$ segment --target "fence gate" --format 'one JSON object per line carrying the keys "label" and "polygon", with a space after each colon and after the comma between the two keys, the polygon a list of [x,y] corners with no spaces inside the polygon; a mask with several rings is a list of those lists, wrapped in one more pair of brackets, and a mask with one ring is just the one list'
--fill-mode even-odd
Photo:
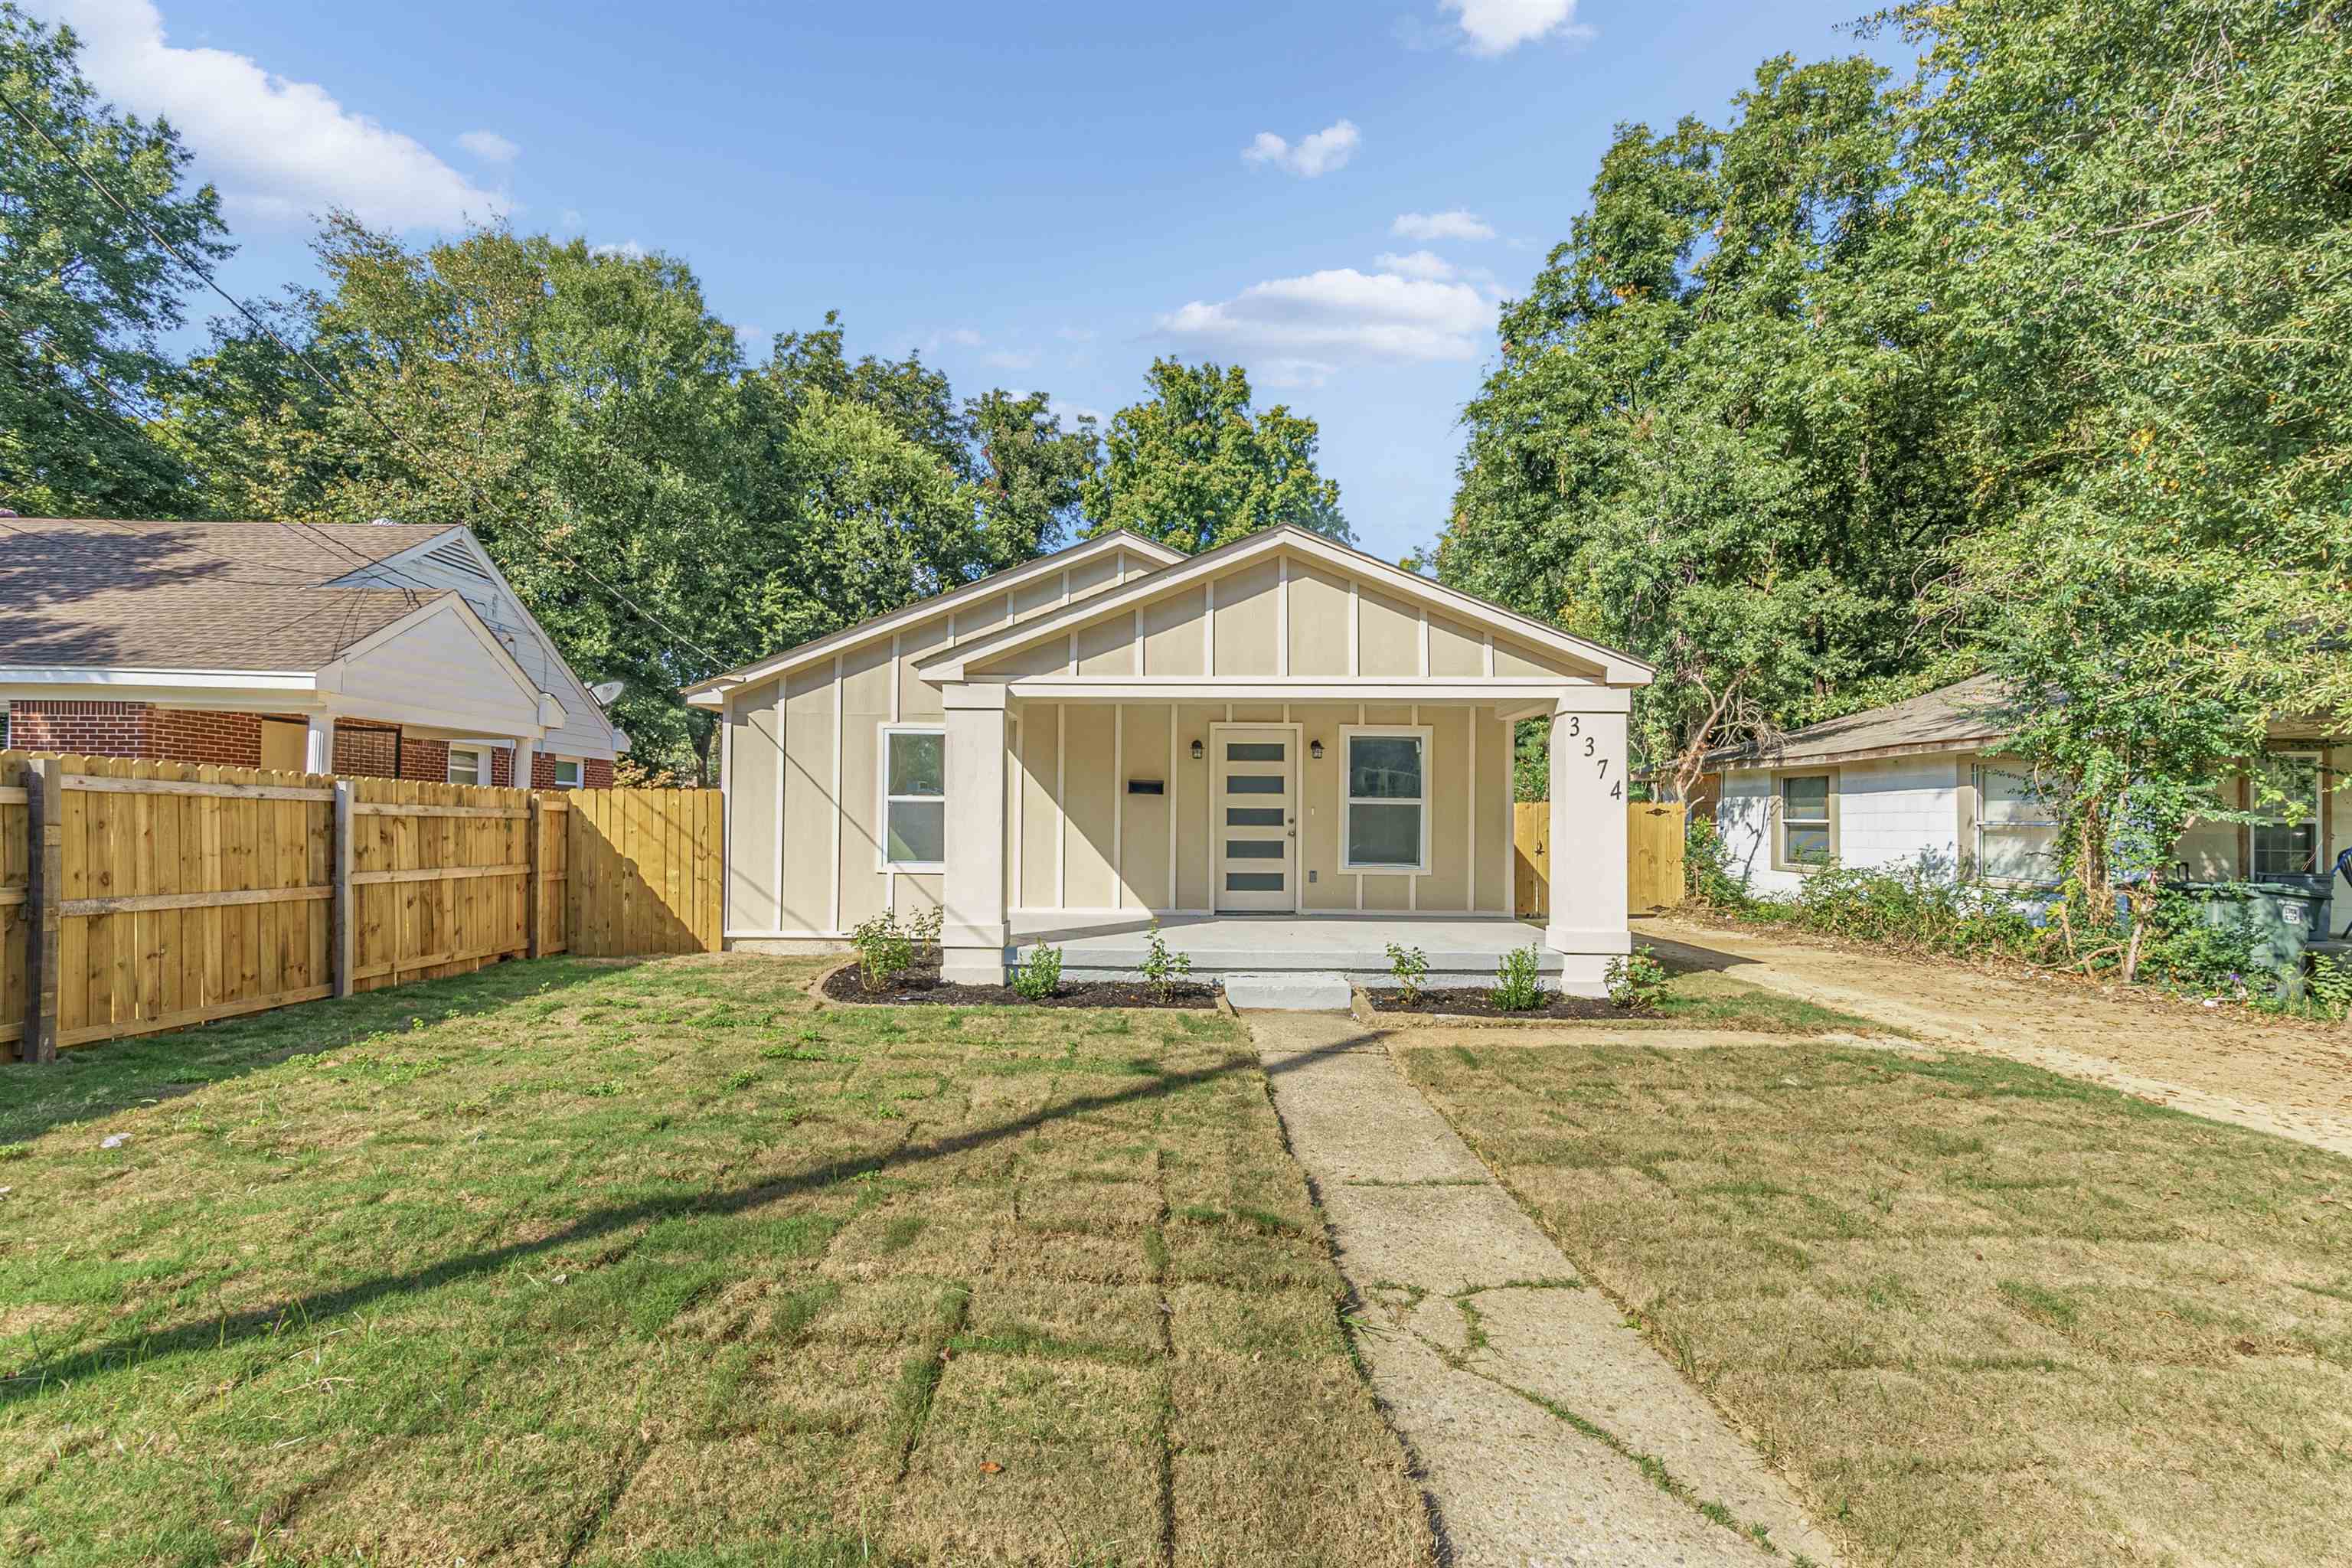
{"label": "fence gate", "polygon": [[[1676,906],[1685,898],[1684,859],[1685,805],[1642,802],[1627,805],[1627,899],[1629,910],[1637,913]],[[1514,806],[1514,910],[1522,920],[1549,916],[1549,805],[1544,802],[1517,802]]]}
{"label": "fence gate", "polygon": [[719,951],[721,944],[721,878],[723,874],[721,792],[713,790],[610,789],[569,794],[563,816],[568,852],[562,870],[570,952],[596,956]]}

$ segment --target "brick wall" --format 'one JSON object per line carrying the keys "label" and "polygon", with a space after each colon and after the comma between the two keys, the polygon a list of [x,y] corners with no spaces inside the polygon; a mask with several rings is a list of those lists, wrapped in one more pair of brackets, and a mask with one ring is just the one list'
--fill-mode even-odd
{"label": "brick wall", "polygon": [[152,707],[140,703],[89,701],[14,701],[10,706],[9,742],[11,749],[122,757],[152,757]]}
{"label": "brick wall", "polygon": [[[158,708],[142,702],[17,701],[10,705],[8,743],[11,749],[148,759],[247,768],[261,766],[261,721],[268,717],[304,723],[303,715],[273,715]],[[362,777],[397,777],[418,782],[446,783],[448,775],[448,742],[401,735],[398,728],[341,722],[336,728],[333,772]],[[609,760],[587,759],[582,763],[582,784],[590,788],[612,788],[614,770]],[[512,787],[512,750],[490,748],[491,783],[498,787]],[[531,787],[555,788],[554,756],[534,752]]]}

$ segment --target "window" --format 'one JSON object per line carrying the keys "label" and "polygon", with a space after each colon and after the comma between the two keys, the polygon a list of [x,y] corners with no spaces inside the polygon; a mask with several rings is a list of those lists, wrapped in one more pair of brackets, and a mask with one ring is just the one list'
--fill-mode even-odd
{"label": "window", "polygon": [[1426,728],[1370,729],[1342,727],[1344,755],[1342,870],[1382,870],[1418,873],[1426,871],[1429,731]]}
{"label": "window", "polygon": [[1787,869],[1807,869],[1830,865],[1835,858],[1831,774],[1785,776],[1780,781],[1780,867]]}
{"label": "window", "polygon": [[2059,869],[2058,810],[2026,773],[1981,763],[1973,770],[1978,801],[1975,855],[1978,877],[1988,880],[2031,884],[2055,883]]}
{"label": "window", "polygon": [[2266,818],[2251,828],[2249,877],[2253,879],[2315,873],[2320,870],[2321,770],[2317,752],[2268,752],[2262,760],[2262,780],[2252,787],[2248,805]]}
{"label": "window", "polygon": [[582,764],[578,759],[553,759],[551,768],[553,783],[556,788],[575,789],[582,787]]}
{"label": "window", "polygon": [[479,749],[453,747],[448,751],[448,782],[455,784],[478,785],[488,782],[484,754]]}
{"label": "window", "polygon": [[941,728],[885,727],[883,733],[884,780],[882,864],[900,869],[943,869],[944,864],[945,801],[944,731]]}

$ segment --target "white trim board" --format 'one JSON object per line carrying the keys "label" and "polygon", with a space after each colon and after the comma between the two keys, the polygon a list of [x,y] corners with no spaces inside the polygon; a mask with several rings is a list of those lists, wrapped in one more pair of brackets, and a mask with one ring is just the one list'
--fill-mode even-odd
{"label": "white trim board", "polygon": [[[976,637],[969,646],[948,649],[917,668],[924,679],[936,681],[966,679],[971,664],[1020,650],[1108,616],[1122,612],[1266,558],[1294,554],[1366,580],[1426,610],[1433,609],[1593,666],[1606,685],[1646,685],[1654,670],[1643,660],[1579,637],[1298,528],[1286,525],[1265,531],[1152,573],[1034,620]],[[1205,613],[1213,626],[1213,605]]]}

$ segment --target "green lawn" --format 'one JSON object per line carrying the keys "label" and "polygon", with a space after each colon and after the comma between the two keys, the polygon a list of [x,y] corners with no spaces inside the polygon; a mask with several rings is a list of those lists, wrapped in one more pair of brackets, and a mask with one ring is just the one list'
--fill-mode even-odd
{"label": "green lawn", "polygon": [[1988,1057],[1904,1053],[1807,1043],[1654,1050],[1638,1045],[1485,1045],[1398,1046],[1407,1069],[1561,1245],[1581,1277],[1600,1286],[1785,1469],[1853,1563],[1873,1564],[2321,1563],[2352,1559],[2352,1161]]}
{"label": "green lawn", "polygon": [[625,964],[557,959],[74,1054],[58,1068],[0,1069],[0,1561],[66,1564],[297,1563],[1423,1564],[1432,1553],[1418,1495],[1346,1352],[1336,1272],[1245,1037],[1215,1014],[814,1008],[802,993],[817,963],[733,957]]}

